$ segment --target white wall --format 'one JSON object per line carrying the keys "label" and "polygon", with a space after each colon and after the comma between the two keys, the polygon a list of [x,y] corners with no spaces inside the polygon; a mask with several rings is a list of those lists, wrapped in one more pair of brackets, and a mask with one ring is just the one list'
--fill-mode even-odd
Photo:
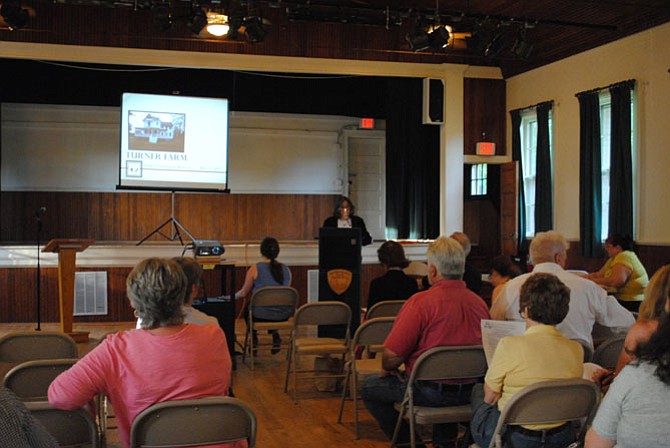
{"label": "white wall", "polygon": [[[115,191],[118,180],[119,152],[119,108],[62,105],[13,104],[6,103],[2,105],[2,190],[47,191]],[[344,178],[344,156],[338,141],[339,132],[345,127],[357,125],[357,118],[328,116],[231,112],[229,144],[229,187],[233,193],[263,193],[338,194],[343,192]]]}
{"label": "white wall", "polygon": [[[637,242],[648,244],[670,244],[670,233],[666,229],[670,219],[669,194],[666,186],[670,164],[670,72],[670,24],[666,24],[514,77],[507,80],[507,111],[554,99],[554,177],[555,229],[571,240],[579,240],[579,111],[576,93],[633,78],[637,80],[636,90],[638,111],[636,124],[638,133],[637,149],[636,212]],[[508,128],[508,148],[511,148],[511,132]]]}

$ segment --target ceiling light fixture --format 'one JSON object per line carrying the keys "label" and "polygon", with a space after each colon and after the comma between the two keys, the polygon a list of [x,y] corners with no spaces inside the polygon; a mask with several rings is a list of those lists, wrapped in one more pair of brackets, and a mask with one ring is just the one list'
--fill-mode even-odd
{"label": "ceiling light fixture", "polygon": [[223,36],[228,34],[230,28],[228,21],[228,16],[221,13],[215,12],[207,12],[207,24],[206,29],[209,34],[219,37]]}

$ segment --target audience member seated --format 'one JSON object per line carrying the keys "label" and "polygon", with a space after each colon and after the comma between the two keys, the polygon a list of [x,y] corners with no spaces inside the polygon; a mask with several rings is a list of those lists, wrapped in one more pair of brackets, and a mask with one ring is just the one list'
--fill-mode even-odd
{"label": "audience member seated", "polygon": [[637,321],[628,331],[616,368],[613,372],[607,369],[601,369],[594,372],[593,380],[600,384],[605,390],[614,377],[628,364],[635,359],[634,354],[639,345],[648,341],[653,333],[657,330],[659,322],[667,313],[664,306],[670,295],[670,265],[665,265],[654,274],[645,290],[645,298],[641,304]]}
{"label": "audience member seated", "polygon": [[[463,277],[467,287],[469,289],[476,294],[479,295],[481,291],[482,282],[481,273],[478,269],[468,263],[467,258],[471,251],[471,242],[468,236],[462,232],[454,232],[449,236],[459,242],[464,250],[466,259]],[[428,289],[430,285],[427,277],[424,277],[422,284],[423,288],[421,289]]]}
{"label": "audience member seated", "polygon": [[[538,273],[530,276],[521,287],[519,303],[520,312],[526,323],[527,330],[524,335],[503,337],[499,342],[486,375],[484,385],[478,384],[473,391],[472,401],[473,415],[470,428],[475,441],[479,447],[489,447],[501,412],[512,397],[524,387],[544,380],[581,378],[583,366],[583,349],[580,343],[565,338],[555,327],[567,316],[570,300],[570,291],[554,274]],[[550,447],[563,448],[576,440],[574,428],[570,423],[544,425],[510,426],[504,438],[515,447]]]}
{"label": "audience member seated", "polygon": [[[196,325],[184,323],[182,308],[188,281],[181,267],[176,261],[156,258],[149,258],[138,263],[130,273],[126,283],[129,300],[143,328],[111,334],[71,368],[57,377],[49,387],[48,398],[51,405],[68,410],[83,407],[98,394],[107,395],[113,407],[121,441],[126,448],[129,444],[129,433],[134,418],[150,405],[164,401],[228,395],[231,379],[231,360],[225,336],[221,328],[214,325]],[[246,444],[235,443],[222,446],[237,447]]]}
{"label": "audience member seated", "polygon": [[416,281],[405,274],[402,270],[410,264],[406,258],[402,245],[394,241],[387,241],[381,245],[377,252],[379,261],[386,270],[384,275],[373,280],[370,285],[367,307],[369,309],[377,302],[389,300],[406,300],[418,291],[418,286]]}
{"label": "audience member seated", "polygon": [[[198,295],[201,285],[203,269],[198,261],[191,257],[176,257],[172,259],[177,262],[182,268],[187,278],[187,288],[182,309],[184,316],[184,323],[189,323],[199,325],[203,325],[210,324],[219,325],[217,319],[202,312],[196,309],[192,305],[193,301]],[[136,328],[138,329],[142,328],[141,323],[141,319],[138,318]]]}
{"label": "audience member seated", "polygon": [[[592,329],[595,322],[607,327],[627,330],[635,321],[632,313],[624,308],[614,298],[609,298],[604,290],[593,282],[570,272],[564,270],[567,257],[568,243],[564,237],[555,231],[537,233],[530,245],[529,251],[531,262],[534,266],[533,273],[549,273],[556,275],[570,290],[570,305],[567,317],[556,327],[565,337],[578,341],[593,349]],[[527,272],[507,282],[490,312],[494,320],[524,320],[519,311],[519,295],[521,286],[533,274]]]}
{"label": "audience member seated", "polygon": [[0,446],[8,448],[58,448],[58,443],[44,427],[40,422],[35,419],[22,401],[11,391],[0,384]]}
{"label": "audience member seated", "polygon": [[624,367],[612,384],[600,405],[595,418],[586,438],[586,448],[635,447],[670,447],[670,413],[668,405],[670,401],[670,320],[666,314],[670,309],[670,303],[666,298],[665,305],[666,315],[662,318],[657,330],[651,337],[649,341],[638,346],[635,352],[636,360]]}
{"label": "audience member seated", "polygon": [[501,256],[494,257],[492,261],[492,265],[489,277],[489,281],[494,288],[492,293],[491,300],[492,306],[494,305],[506,282],[522,274],[521,268],[517,265],[514,262],[508,255],[499,255]]}
{"label": "audience member seated", "polygon": [[355,206],[349,198],[345,196],[340,196],[336,201],[335,208],[332,216],[326,218],[321,227],[350,228],[361,228],[361,244],[364,246],[371,244],[372,238],[366,227],[364,220],[355,214]]}
{"label": "audience member seated", "polygon": [[615,295],[621,304],[631,311],[637,311],[644,296],[644,290],[648,282],[648,276],[646,270],[633,250],[634,246],[633,240],[626,236],[612,235],[605,240],[604,248],[609,258],[600,270],[585,276],[603,287],[616,289]]}
{"label": "audience member seated", "polygon": [[[261,243],[260,250],[263,260],[249,267],[242,288],[234,294],[236,300],[245,297],[261,288],[271,286],[290,286],[292,278],[290,268],[277,260],[280,250],[279,242],[273,237],[265,237]],[[288,320],[295,310],[289,306],[267,306],[254,309],[254,322],[280,322]],[[281,340],[280,335],[272,329],[273,345],[270,353],[275,354],[280,351]],[[248,324],[249,307],[245,307],[245,318]],[[254,346],[258,345],[258,335],[254,332]]]}
{"label": "audience member seated", "polygon": [[[409,377],[413,366],[419,356],[434,346],[481,345],[481,319],[489,319],[488,308],[482,299],[467,289],[462,279],[465,262],[465,253],[461,245],[453,238],[440,237],[429,244],[427,255],[431,288],[416,294],[403,307],[397,316],[391,331],[384,344],[381,375],[368,377],[362,386],[361,395],[366,407],[374,417],[387,437],[392,438],[398,415],[393,405],[402,401],[407,385],[405,376]],[[441,383],[427,381],[416,385],[415,404],[422,406],[451,406],[468,404],[475,379],[464,379],[459,382]],[[447,442],[457,438],[457,425],[433,425],[433,446],[447,446]],[[409,442],[409,426],[404,422],[398,438],[398,443]],[[400,374],[399,367],[405,363],[405,374]]]}

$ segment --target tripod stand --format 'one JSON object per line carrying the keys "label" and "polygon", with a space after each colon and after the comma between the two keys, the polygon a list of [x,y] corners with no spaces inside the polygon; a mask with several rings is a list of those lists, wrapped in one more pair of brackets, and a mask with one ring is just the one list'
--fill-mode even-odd
{"label": "tripod stand", "polygon": [[[137,244],[139,246],[155,234],[158,234],[171,241],[179,240],[182,246],[184,245],[181,232],[185,233],[193,242],[195,239],[191,233],[175,218],[175,192],[171,191],[171,216],[165,221],[140,240]],[[167,224],[171,224],[171,230],[170,235],[167,235],[161,231]]]}

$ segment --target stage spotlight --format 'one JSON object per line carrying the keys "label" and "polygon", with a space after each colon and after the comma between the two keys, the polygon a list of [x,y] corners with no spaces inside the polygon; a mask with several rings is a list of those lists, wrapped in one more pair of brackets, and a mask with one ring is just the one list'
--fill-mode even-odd
{"label": "stage spotlight", "polygon": [[266,33],[261,17],[247,17],[244,21],[243,26],[245,35],[250,43],[256,43],[261,42],[264,40]]}
{"label": "stage spotlight", "polygon": [[22,8],[20,0],[5,0],[0,10],[0,14],[3,18],[5,22],[11,30],[16,30],[25,26],[28,20],[29,14],[28,10]]}
{"label": "stage spotlight", "polygon": [[433,29],[429,34],[432,49],[438,50],[447,47],[450,37],[450,32],[445,26],[439,26]]}
{"label": "stage spotlight", "polygon": [[187,27],[196,35],[200,34],[200,33],[207,24],[207,18],[206,14],[202,8],[196,2],[192,6],[192,10],[191,14],[186,23]]}
{"label": "stage spotlight", "polygon": [[172,25],[172,17],[170,9],[168,4],[158,4],[151,7],[153,27],[156,31],[163,32],[169,31]]}
{"label": "stage spotlight", "polygon": [[493,35],[493,37],[486,47],[484,51],[484,57],[495,57],[500,54],[500,53],[504,48],[506,44],[506,40],[503,32],[498,32]]}
{"label": "stage spotlight", "polygon": [[469,37],[466,37],[466,41],[468,49],[480,54],[484,54],[490,43],[493,37],[492,33],[488,28],[479,28],[474,30]]}
{"label": "stage spotlight", "polygon": [[518,37],[512,47],[512,53],[516,56],[524,59],[528,59],[534,48],[534,45],[527,40],[525,30],[520,32]]}
{"label": "stage spotlight", "polygon": [[415,52],[419,52],[427,50],[431,47],[431,40],[428,34],[425,30],[418,29],[414,32],[406,35],[406,39],[409,44],[410,49]]}

